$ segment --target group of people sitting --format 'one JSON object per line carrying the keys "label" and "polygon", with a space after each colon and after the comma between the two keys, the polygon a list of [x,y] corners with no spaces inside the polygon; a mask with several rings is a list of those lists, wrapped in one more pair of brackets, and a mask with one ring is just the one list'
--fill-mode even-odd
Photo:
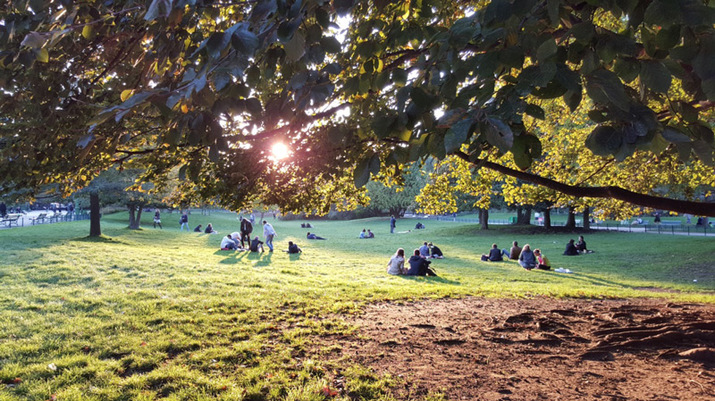
{"label": "group of people sitting", "polygon": [[587,246],[583,236],[579,236],[578,242],[575,242],[574,239],[570,239],[566,246],[564,253],[564,255],[570,256],[574,256],[589,253],[595,252],[587,249]]}
{"label": "group of people sitting", "polygon": [[366,239],[375,238],[375,236],[373,232],[369,229],[363,229],[360,233],[358,237],[358,238],[362,239]]}
{"label": "group of people sitting", "polygon": [[218,234],[218,231],[215,231],[212,225],[212,223],[208,223],[208,224],[205,229],[201,228],[203,227],[202,224],[199,224],[199,225],[195,227],[194,232],[202,232],[202,231],[207,234]]}
{"label": "group of people sitting", "polygon": [[[243,239],[240,232],[235,232],[226,235],[222,240],[220,246],[221,250],[234,250],[243,251],[248,250],[252,252],[263,252],[263,243],[257,235],[252,239]],[[248,248],[244,248],[244,240],[248,243]]]}
{"label": "group of people sitting", "polygon": [[508,256],[509,259],[513,260],[517,260],[520,265],[527,270],[537,269],[546,270],[550,270],[551,267],[550,262],[546,256],[542,254],[540,249],[531,250],[531,246],[529,244],[525,244],[523,248],[519,246],[517,241],[514,241],[512,246],[508,252],[506,249],[499,249],[498,244],[493,244],[488,254],[483,254],[481,258],[482,261],[488,261],[492,262],[503,261],[503,256]]}
{"label": "group of people sitting", "polygon": [[387,273],[393,275],[428,276],[437,276],[434,270],[429,266],[431,262],[431,258],[443,259],[444,256],[440,248],[434,245],[430,242],[424,242],[420,248],[414,250],[413,255],[407,260],[409,268],[405,267],[405,253],[403,248],[399,248],[389,261],[387,265]]}

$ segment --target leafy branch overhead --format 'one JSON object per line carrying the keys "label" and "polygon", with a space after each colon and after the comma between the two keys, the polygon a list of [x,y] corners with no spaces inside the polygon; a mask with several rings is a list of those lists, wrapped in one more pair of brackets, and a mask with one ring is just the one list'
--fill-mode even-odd
{"label": "leafy branch overhead", "polygon": [[[237,2],[218,0],[154,0],[141,5],[133,1],[32,1],[12,1],[0,7],[0,84],[3,88],[0,172],[8,189],[61,182],[68,191],[81,186],[113,163],[129,163],[146,169],[145,179],[158,181],[177,168],[199,194],[235,208],[253,199],[268,197],[288,210],[320,208],[340,199],[361,199],[361,186],[383,169],[433,157],[440,159],[456,153],[481,167],[484,150],[511,155],[517,169],[500,164],[504,174],[516,176],[542,157],[541,133],[528,121],[553,119],[543,102],[564,102],[573,114],[587,108],[591,133],[583,142],[595,155],[624,160],[638,150],[678,155],[682,163],[698,162],[713,167],[713,107],[715,103],[715,8],[700,0],[641,0],[598,2],[571,0],[470,1],[414,0],[405,2],[342,0],[257,0]],[[712,203],[670,199],[668,208],[715,216]],[[270,147],[281,140],[294,152],[290,160],[271,161]],[[638,193],[623,200],[659,207],[659,197],[639,198]],[[576,194],[580,186],[543,177],[540,185],[565,185]],[[618,190],[605,196],[622,196]]]}

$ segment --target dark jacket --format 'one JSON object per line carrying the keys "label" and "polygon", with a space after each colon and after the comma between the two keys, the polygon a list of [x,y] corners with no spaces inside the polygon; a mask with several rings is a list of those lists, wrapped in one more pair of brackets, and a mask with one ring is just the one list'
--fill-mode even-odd
{"label": "dark jacket", "polygon": [[429,266],[430,262],[417,255],[412,255],[408,261],[410,267],[406,274],[406,275],[421,276],[426,276]]}
{"label": "dark jacket", "polygon": [[513,260],[518,260],[521,253],[521,247],[517,246],[512,246],[510,250],[510,254],[509,258]]}
{"label": "dark jacket", "polygon": [[290,245],[287,252],[290,254],[296,254],[301,252],[301,249],[295,244],[291,244],[293,245]]}
{"label": "dark jacket", "polygon": [[431,248],[431,256],[435,257],[439,257],[443,256],[441,249],[436,246],[433,245]]}
{"label": "dark jacket", "polygon": [[500,249],[496,248],[492,248],[489,253],[489,260],[492,261],[503,261],[502,255],[502,251]]}
{"label": "dark jacket", "polygon": [[248,220],[244,218],[241,222],[240,225],[240,230],[242,233],[246,233],[250,234],[252,231],[252,225],[249,220]]}
{"label": "dark jacket", "polygon": [[575,245],[576,249],[580,251],[587,251],[586,241],[579,240]]}
{"label": "dark jacket", "polygon": [[519,257],[519,261],[522,266],[523,267],[528,268],[532,268],[536,266],[537,264],[536,258],[533,252],[534,251],[528,250],[529,251],[522,250],[522,251]]}
{"label": "dark jacket", "polygon": [[260,245],[262,249],[262,246],[263,242],[256,238],[251,241],[250,247],[250,251],[253,252],[257,252],[259,251],[259,247]]}
{"label": "dark jacket", "polygon": [[569,242],[568,244],[567,242],[566,248],[564,252],[564,255],[572,256],[579,255],[578,251],[573,242]]}

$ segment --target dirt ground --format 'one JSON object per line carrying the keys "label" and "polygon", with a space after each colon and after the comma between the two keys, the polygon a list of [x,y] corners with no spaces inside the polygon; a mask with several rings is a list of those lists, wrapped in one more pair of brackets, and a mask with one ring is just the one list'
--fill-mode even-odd
{"label": "dirt ground", "polygon": [[[406,400],[422,399],[429,394],[441,393],[451,400],[715,400],[715,305],[673,304],[663,300],[599,300],[503,299],[465,298],[432,300],[400,304],[386,303],[371,306],[349,323],[359,326],[353,336],[324,337],[325,345],[340,345],[341,349],[326,357],[333,360],[352,361],[401,378],[392,395],[397,399]],[[333,377],[333,386],[338,394],[345,392],[342,377]]]}

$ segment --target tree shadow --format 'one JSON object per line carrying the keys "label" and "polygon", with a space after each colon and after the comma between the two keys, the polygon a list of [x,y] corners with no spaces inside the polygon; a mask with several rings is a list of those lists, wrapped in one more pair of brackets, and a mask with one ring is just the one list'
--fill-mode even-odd
{"label": "tree shadow", "polygon": [[254,265],[255,266],[267,266],[271,264],[271,258],[273,254],[274,253],[269,252],[268,253],[264,253],[263,257],[258,260]]}
{"label": "tree shadow", "polygon": [[74,238],[69,239],[69,241],[74,242],[101,243],[117,243],[115,244],[124,243],[116,238],[103,235],[95,237],[90,236]]}
{"label": "tree shadow", "polygon": [[460,281],[452,280],[448,279],[442,276],[416,276],[400,275],[398,276],[404,279],[414,281],[421,280],[438,283],[450,285],[461,285]]}
{"label": "tree shadow", "polygon": [[296,253],[294,254],[288,254],[290,262],[291,261],[295,261],[300,260],[301,253]]}

